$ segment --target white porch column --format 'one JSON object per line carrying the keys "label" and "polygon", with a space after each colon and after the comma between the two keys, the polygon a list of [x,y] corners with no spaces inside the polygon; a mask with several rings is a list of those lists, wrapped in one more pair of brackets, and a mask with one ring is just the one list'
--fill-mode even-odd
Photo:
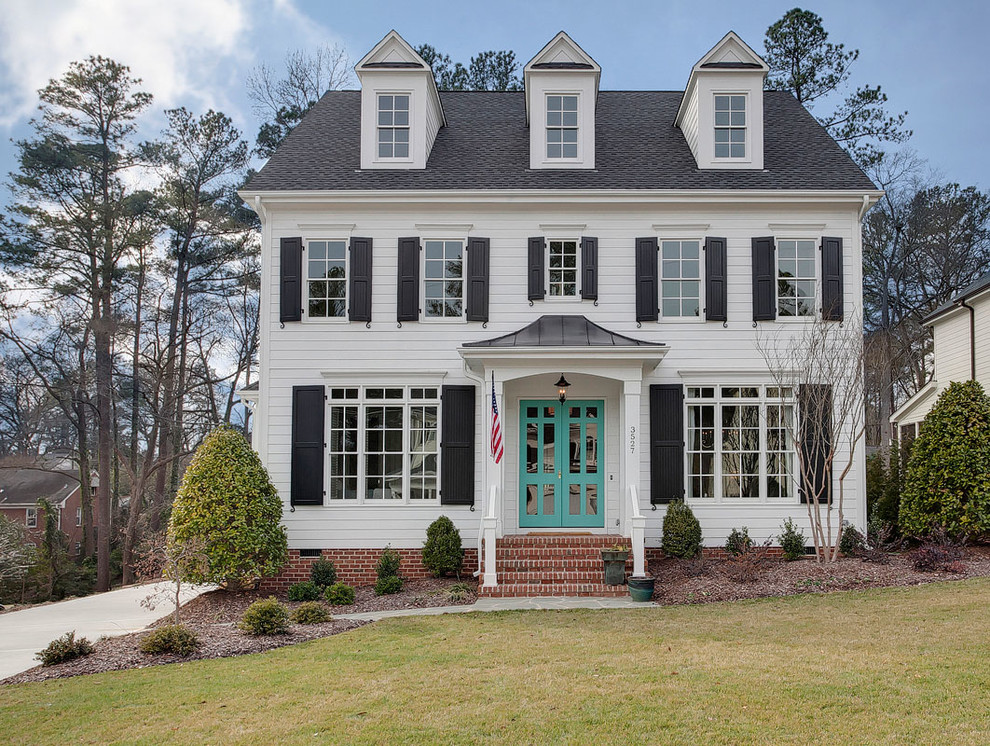
{"label": "white porch column", "polygon": [[622,434],[623,464],[623,482],[622,487],[624,504],[625,526],[630,536],[634,562],[633,577],[645,577],[645,529],[646,519],[641,513],[638,503],[639,485],[641,475],[642,443],[649,441],[641,432],[641,412],[642,378],[634,379],[624,379],[623,384],[623,418],[624,430]]}
{"label": "white porch column", "polygon": [[506,419],[504,408],[503,384],[501,380],[496,380],[494,385],[501,426],[503,449],[503,457],[499,463],[495,464],[491,451],[491,435],[492,415],[490,398],[491,394],[490,385],[485,388],[484,406],[483,411],[488,415],[484,418],[486,462],[486,512],[482,519],[482,533],[484,548],[484,568],[482,585],[490,587],[497,586],[496,565],[496,542],[501,532],[499,528],[503,512],[503,492],[505,455]]}

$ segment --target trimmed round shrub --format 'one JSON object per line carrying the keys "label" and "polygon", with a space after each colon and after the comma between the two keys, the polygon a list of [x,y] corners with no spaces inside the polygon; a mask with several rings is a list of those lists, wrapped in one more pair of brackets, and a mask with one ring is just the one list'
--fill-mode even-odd
{"label": "trimmed round shrub", "polygon": [[289,612],[286,606],[273,597],[262,600],[258,600],[250,605],[243,616],[238,626],[242,631],[255,636],[283,634],[288,633],[289,617]]}
{"label": "trimmed round shrub", "polygon": [[173,505],[168,533],[170,543],[201,544],[206,562],[179,562],[179,571],[183,580],[194,583],[249,584],[259,577],[276,575],[287,561],[287,544],[285,530],[281,524],[282,510],[281,500],[262,463],[241,433],[229,427],[223,426],[213,431],[200,445],[184,475]]}
{"label": "trimmed round shrub", "polygon": [[391,577],[397,577],[401,562],[401,558],[399,554],[389,546],[387,546],[378,560],[376,567],[377,577],[380,579]]}
{"label": "trimmed round shrub", "polygon": [[374,588],[375,595],[379,596],[392,594],[400,592],[403,587],[403,579],[397,576],[388,576],[377,579]]}
{"label": "trimmed round shrub", "polygon": [[317,601],[321,595],[321,589],[314,581],[302,581],[289,586],[287,596],[290,601],[298,602]]}
{"label": "trimmed round shrub", "polygon": [[460,533],[451,520],[445,516],[439,516],[427,529],[427,539],[422,551],[423,563],[435,578],[451,573],[459,575],[463,562],[463,551]]}
{"label": "trimmed round shrub", "polygon": [[922,537],[940,528],[952,534],[978,539],[990,534],[990,400],[978,382],[952,382],[940,396],[926,418],[911,451],[898,518],[901,531],[908,536]]}
{"label": "trimmed round shrub", "polygon": [[733,528],[727,538],[725,549],[731,556],[738,556],[749,550],[752,545],[752,541],[748,534],[748,528],[744,526],[740,529]]}
{"label": "trimmed round shrub", "polygon": [[676,558],[691,558],[697,556],[701,550],[702,534],[700,524],[690,507],[686,505],[681,501],[676,501],[669,504],[663,520],[662,539],[662,551],[668,556]]}
{"label": "trimmed round shrub", "polygon": [[50,666],[69,661],[92,654],[96,649],[86,637],[75,638],[75,631],[71,631],[53,640],[41,651],[35,654],[35,658],[41,661],[43,666]]}
{"label": "trimmed round shrub", "polygon": [[843,529],[839,544],[839,549],[842,555],[849,557],[853,557],[861,553],[866,547],[866,541],[862,533],[849,522],[843,521]]}
{"label": "trimmed round shrub", "polygon": [[326,622],[331,620],[332,616],[323,604],[317,601],[308,601],[303,603],[292,612],[290,618],[293,623],[306,625]]}
{"label": "trimmed round shrub", "polygon": [[313,583],[321,589],[327,588],[333,585],[337,580],[337,571],[333,561],[322,557],[315,561],[311,567],[310,576]]}
{"label": "trimmed round shrub", "polygon": [[325,596],[325,600],[332,605],[349,605],[355,603],[355,589],[348,585],[338,582],[326,589]]}
{"label": "trimmed round shrub", "polygon": [[139,647],[142,653],[151,655],[172,654],[184,657],[193,654],[199,645],[199,640],[195,633],[181,625],[167,625],[154,630],[142,639]]}
{"label": "trimmed round shrub", "polygon": [[783,551],[784,560],[792,561],[800,559],[804,556],[805,552],[806,541],[803,532],[796,526],[791,518],[787,518],[781,527],[781,532],[778,536],[778,541]]}

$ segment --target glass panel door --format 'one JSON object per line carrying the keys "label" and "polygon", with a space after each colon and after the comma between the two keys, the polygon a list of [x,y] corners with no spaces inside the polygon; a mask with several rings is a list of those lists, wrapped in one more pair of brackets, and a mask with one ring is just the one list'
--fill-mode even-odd
{"label": "glass panel door", "polygon": [[521,402],[520,421],[523,434],[520,463],[520,527],[604,527],[604,461],[603,456],[604,410],[602,401],[569,401],[564,404],[551,400],[525,400]]}

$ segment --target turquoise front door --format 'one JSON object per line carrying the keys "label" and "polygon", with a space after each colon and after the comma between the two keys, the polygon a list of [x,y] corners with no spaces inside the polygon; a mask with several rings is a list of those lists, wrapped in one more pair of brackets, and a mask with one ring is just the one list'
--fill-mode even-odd
{"label": "turquoise front door", "polygon": [[562,404],[553,400],[522,400],[520,406],[521,442],[520,463],[520,527],[604,527],[604,402],[600,400],[574,400]]}

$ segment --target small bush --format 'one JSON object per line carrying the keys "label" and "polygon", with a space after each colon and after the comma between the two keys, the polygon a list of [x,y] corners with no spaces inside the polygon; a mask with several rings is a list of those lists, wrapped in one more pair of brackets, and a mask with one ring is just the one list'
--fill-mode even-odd
{"label": "small bush", "polygon": [[154,630],[142,639],[140,646],[141,652],[149,655],[172,654],[185,657],[192,654],[199,645],[199,640],[195,633],[182,625],[168,625]]}
{"label": "small bush", "polygon": [[45,666],[50,666],[76,659],[93,653],[95,648],[86,637],[75,638],[75,631],[68,632],[52,641],[46,648],[34,655]]}
{"label": "small bush", "polygon": [[798,529],[791,518],[787,518],[781,527],[781,532],[778,536],[778,541],[783,551],[784,560],[791,561],[800,559],[804,556],[805,550],[805,538],[803,532]]}
{"label": "small bush", "polygon": [[458,603],[469,600],[473,597],[476,591],[469,583],[463,582],[457,582],[452,585],[445,591],[448,599],[453,602]]}
{"label": "small bush", "polygon": [[662,550],[667,556],[685,559],[695,557],[700,553],[702,537],[700,524],[689,506],[679,500],[668,505],[663,521],[663,527]]}
{"label": "small bush", "polygon": [[962,547],[962,541],[951,535],[943,529],[937,529],[927,536],[924,542],[910,554],[914,569],[921,572],[949,572],[958,573],[965,570],[961,562],[963,556]]}
{"label": "small bush", "polygon": [[322,590],[328,588],[337,582],[337,573],[335,565],[333,561],[322,557],[315,561],[311,567],[311,581]]}
{"label": "small bush", "polygon": [[402,578],[395,576],[389,576],[385,577],[381,577],[375,582],[374,591],[376,596],[388,595],[400,592],[403,586]]}
{"label": "small bush", "polygon": [[333,605],[349,605],[354,603],[355,599],[355,589],[343,583],[338,582],[326,589],[325,598],[327,602]]}
{"label": "small bush", "polygon": [[273,596],[267,599],[259,600],[250,605],[238,625],[241,630],[255,636],[283,634],[288,633],[289,613],[287,607],[279,602]]}
{"label": "small bush", "polygon": [[752,545],[752,541],[749,536],[747,527],[743,526],[741,530],[733,528],[728,537],[725,545],[725,549],[730,556],[739,556],[748,550]]}
{"label": "small bush", "polygon": [[326,622],[332,619],[331,615],[324,605],[317,601],[306,601],[293,611],[290,618],[293,623],[306,625]]}
{"label": "small bush", "polygon": [[290,586],[287,593],[288,599],[296,602],[317,601],[321,595],[321,589],[314,581],[301,581]]}
{"label": "small bush", "polygon": [[769,562],[769,555],[770,539],[758,546],[752,545],[725,563],[725,572],[729,578],[738,583],[752,583],[758,580]]}
{"label": "small bush", "polygon": [[422,551],[423,563],[435,578],[451,573],[459,575],[463,562],[463,551],[460,533],[451,520],[445,516],[439,516],[427,529],[427,539]]}
{"label": "small bush", "polygon": [[842,533],[839,544],[839,549],[842,554],[847,557],[859,556],[866,547],[866,541],[862,534],[850,523],[844,521]]}
{"label": "small bush", "polygon": [[387,546],[378,560],[376,568],[377,576],[380,579],[391,577],[398,577],[399,567],[400,569],[401,558],[399,554],[389,546]]}

